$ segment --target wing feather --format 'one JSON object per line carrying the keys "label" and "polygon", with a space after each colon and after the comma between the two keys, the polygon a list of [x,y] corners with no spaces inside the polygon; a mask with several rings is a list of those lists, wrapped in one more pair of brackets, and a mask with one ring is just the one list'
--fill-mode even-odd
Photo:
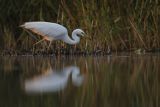
{"label": "wing feather", "polygon": [[33,32],[43,36],[47,36],[52,37],[56,39],[58,39],[62,36],[68,34],[68,33],[67,29],[63,26],[56,23],[44,22],[27,22],[23,25],[21,26],[32,31]]}

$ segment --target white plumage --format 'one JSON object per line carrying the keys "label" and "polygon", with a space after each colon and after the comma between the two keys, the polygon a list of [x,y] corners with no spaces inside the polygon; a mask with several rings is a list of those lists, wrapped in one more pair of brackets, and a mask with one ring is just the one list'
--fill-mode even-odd
{"label": "white plumage", "polygon": [[84,34],[85,34],[83,30],[79,29],[75,29],[72,33],[72,39],[68,36],[68,32],[66,28],[65,27],[61,25],[56,23],[46,22],[28,22],[24,23],[24,24],[19,27],[21,27],[25,29],[29,30],[37,34],[42,36],[44,38],[35,44],[37,44],[44,40],[46,40],[50,41],[50,45],[52,41],[55,40],[60,40],[65,41],[63,42],[73,45],[71,44],[75,44],[79,43],[80,39],[80,36],[84,36]]}
{"label": "white plumage", "polygon": [[56,70],[51,69],[51,68],[47,70],[49,72],[48,75],[44,74],[41,75],[33,78],[32,79],[28,79],[24,81],[24,88],[26,92],[31,93],[48,92],[56,92],[64,89],[66,86],[68,82],[68,80],[71,74],[72,81],[75,86],[80,86],[82,84],[84,77],[83,75],[80,75],[80,71],[78,67],[74,66],[69,66],[71,67],[65,67],[61,72],[57,72]]}

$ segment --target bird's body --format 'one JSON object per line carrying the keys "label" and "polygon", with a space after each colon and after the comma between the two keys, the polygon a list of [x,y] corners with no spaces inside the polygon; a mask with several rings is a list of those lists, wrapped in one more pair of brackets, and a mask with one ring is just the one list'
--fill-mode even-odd
{"label": "bird's body", "polygon": [[23,25],[21,26],[32,31],[33,32],[38,34],[44,37],[45,38],[46,36],[46,40],[52,41],[52,39],[55,39],[56,40],[61,38],[62,40],[61,35],[63,38],[63,35],[67,34],[67,29],[63,26],[55,23],[45,22],[27,22]]}
{"label": "bird's body", "polygon": [[50,45],[52,41],[55,40],[60,40],[65,41],[63,42],[73,45],[71,44],[75,44],[79,43],[80,39],[79,35],[83,36],[84,34],[83,30],[79,29],[75,29],[72,33],[72,40],[68,35],[68,31],[65,27],[61,25],[56,23],[46,22],[27,22],[22,25],[20,26],[23,28],[31,31],[37,34],[42,36],[43,38],[42,42],[43,40],[47,40],[50,41]]}

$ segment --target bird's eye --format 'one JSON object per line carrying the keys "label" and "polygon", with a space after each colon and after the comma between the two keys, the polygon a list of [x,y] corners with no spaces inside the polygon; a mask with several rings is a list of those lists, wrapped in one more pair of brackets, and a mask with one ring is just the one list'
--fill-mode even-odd
{"label": "bird's eye", "polygon": [[81,37],[81,34],[77,34],[78,37]]}

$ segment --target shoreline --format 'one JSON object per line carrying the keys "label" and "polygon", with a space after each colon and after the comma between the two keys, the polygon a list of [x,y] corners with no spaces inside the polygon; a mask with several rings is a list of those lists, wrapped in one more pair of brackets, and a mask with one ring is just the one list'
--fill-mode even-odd
{"label": "shoreline", "polygon": [[35,51],[37,52],[29,51],[21,51],[13,50],[15,51],[11,50],[1,50],[0,52],[0,56],[101,56],[117,54],[124,54],[122,53],[127,54],[156,54],[158,53],[159,55],[160,51],[159,49],[157,50],[147,50],[147,51],[143,49],[138,49],[134,51],[133,50],[131,51],[111,51],[109,52],[101,50],[98,50],[90,52],[86,51],[87,52],[83,51],[78,51],[76,52],[75,50],[67,51],[64,52],[60,50],[61,51]]}

